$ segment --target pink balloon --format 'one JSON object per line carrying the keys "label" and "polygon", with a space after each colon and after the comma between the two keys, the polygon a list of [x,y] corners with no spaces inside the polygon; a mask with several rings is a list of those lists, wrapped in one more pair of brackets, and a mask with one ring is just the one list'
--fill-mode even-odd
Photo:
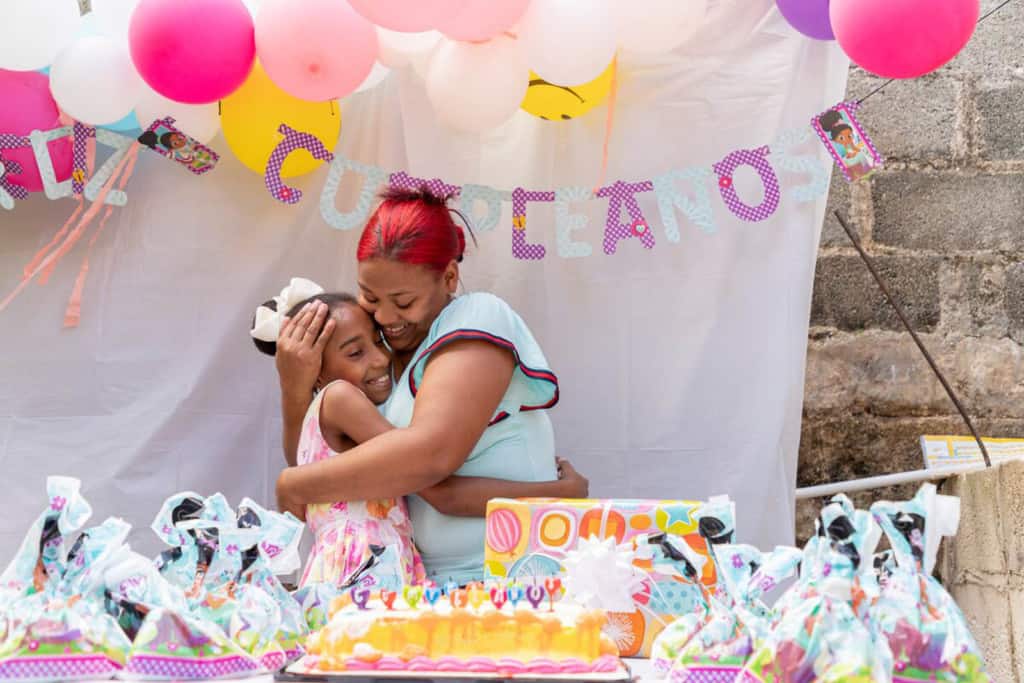
{"label": "pink balloon", "polygon": [[[0,109],[0,133],[26,136],[34,130],[44,131],[61,127],[60,112],[50,92],[48,76],[34,71],[10,71],[0,69],[0,101],[4,102]],[[11,149],[0,149],[0,159],[18,163],[22,169],[20,173],[7,172],[3,177],[31,192],[40,192],[43,188],[43,183],[30,143],[25,146]],[[70,136],[47,143],[58,183],[70,177],[72,169],[72,149]]]}
{"label": "pink balloon", "polygon": [[513,511],[506,509],[499,509],[487,515],[486,524],[486,542],[491,548],[500,553],[506,553],[512,551],[520,540],[522,532],[522,526],[518,517]]}
{"label": "pink balloon", "polygon": [[937,69],[955,57],[970,39],[979,16],[979,0],[831,0],[829,9],[832,29],[839,44],[853,62],[870,72],[886,78],[915,78]]}
{"label": "pink balloon", "polygon": [[[383,28],[401,32],[422,32],[436,28],[447,17],[457,15],[471,0],[349,0],[352,7],[368,20]],[[499,0],[493,0],[497,5]]]}
{"label": "pink balloon", "polygon": [[324,101],[337,98],[352,92],[365,80],[372,68],[378,53],[376,31],[370,22],[352,9],[345,0],[265,0],[259,9],[255,22],[256,47],[260,61],[270,79],[283,90],[300,99],[312,101]]}
{"label": "pink balloon", "polygon": [[171,100],[191,104],[206,104],[222,99],[238,88],[247,78],[254,62],[255,46],[252,17],[242,0],[141,0],[132,15],[129,36],[132,59],[139,73],[152,89]]}
{"label": "pink balloon", "polygon": [[456,12],[440,16],[437,22],[437,28],[447,36],[460,41],[480,41],[487,40],[508,30],[522,17],[530,0],[469,0],[462,9]]}

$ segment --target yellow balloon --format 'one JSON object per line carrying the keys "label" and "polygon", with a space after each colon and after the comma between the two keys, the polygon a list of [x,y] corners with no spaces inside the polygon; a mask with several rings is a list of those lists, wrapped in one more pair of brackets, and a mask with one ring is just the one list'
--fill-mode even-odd
{"label": "yellow balloon", "polygon": [[[341,126],[341,113],[337,103],[304,101],[287,94],[272,82],[258,62],[245,83],[237,90],[221,102],[221,124],[226,141],[233,152],[244,165],[262,175],[271,154],[282,138],[277,129],[284,122],[296,131],[310,133],[319,139],[328,150],[333,150],[339,137]],[[281,176],[287,178],[312,172],[324,162],[316,159],[307,151],[300,149],[289,155],[282,167]]]}
{"label": "yellow balloon", "polygon": [[585,84],[574,86],[561,86],[552,84],[542,79],[531,71],[529,88],[520,108],[531,114],[546,120],[567,120],[583,115],[604,101],[610,93],[615,65],[614,60],[597,78]]}

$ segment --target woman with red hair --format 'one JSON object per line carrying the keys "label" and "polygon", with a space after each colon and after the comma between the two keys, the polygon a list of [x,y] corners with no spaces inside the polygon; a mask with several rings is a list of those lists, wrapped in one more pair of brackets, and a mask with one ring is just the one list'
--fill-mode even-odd
{"label": "woman with red hair", "polygon": [[[306,505],[407,495],[414,535],[430,579],[463,584],[483,578],[484,509],[476,510],[477,518],[444,516],[416,494],[454,475],[521,481],[546,481],[558,478],[552,426],[546,411],[558,401],[558,382],[528,327],[506,302],[486,292],[455,296],[466,240],[444,198],[422,191],[388,190],[366,225],[357,248],[359,303],[375,320],[393,354],[394,389],[381,412],[395,428],[347,450],[343,456],[283,470],[277,482],[278,507],[301,516]],[[333,334],[333,320],[326,320],[326,306],[311,306],[283,326],[277,353],[282,388],[286,458],[293,464],[298,437],[319,368],[319,347]]]}

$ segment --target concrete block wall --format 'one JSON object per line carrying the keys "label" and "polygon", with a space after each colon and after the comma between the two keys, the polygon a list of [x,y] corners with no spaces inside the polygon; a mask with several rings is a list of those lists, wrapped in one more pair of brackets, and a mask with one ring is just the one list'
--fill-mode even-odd
{"label": "concrete block wall", "polygon": [[992,469],[960,476],[946,483],[944,492],[961,497],[961,515],[960,528],[956,537],[944,540],[943,561],[939,567],[943,582],[964,613],[970,628],[987,659],[988,672],[992,681],[1024,681],[1024,461]]}
{"label": "concrete block wall", "polygon": [[[925,433],[964,434],[969,433],[832,214],[834,208],[844,213],[985,436],[1024,436],[1024,79],[1024,3],[1018,0],[983,22],[962,55],[938,72],[918,79],[891,83],[863,104],[858,115],[887,161],[883,171],[853,186],[834,173],[817,266],[809,339],[798,485],[805,486],[920,468],[924,465],[917,437]],[[853,66],[846,97],[856,100],[885,82]],[[798,539],[807,538],[821,501],[806,501],[798,507]],[[854,496],[862,505],[883,497],[908,498],[917,487],[910,486]],[[1002,0],[982,0],[983,14]]]}

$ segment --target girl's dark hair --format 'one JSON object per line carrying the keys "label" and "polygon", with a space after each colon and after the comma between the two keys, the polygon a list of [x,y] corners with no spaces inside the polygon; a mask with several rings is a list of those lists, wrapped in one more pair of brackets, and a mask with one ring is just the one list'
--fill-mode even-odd
{"label": "girl's dark hair", "polygon": [[[324,323],[341,308],[348,305],[359,305],[356,297],[351,294],[342,292],[328,292],[315,295],[299,302],[292,307],[285,315],[289,318],[293,317],[307,304],[314,301],[319,301],[328,305],[328,315],[324,319]],[[257,339],[253,339],[256,348],[265,354],[272,356],[276,355],[276,342],[269,342]],[[272,310],[277,311],[277,304],[273,299],[262,304]],[[255,323],[255,315],[251,324],[251,330]],[[322,328],[316,331],[318,336]]]}
{"label": "girl's dark hair", "polygon": [[845,130],[852,131],[852,128],[844,122],[841,114],[835,110],[830,110],[819,116],[819,123],[823,130],[829,133],[830,137],[834,140]]}
{"label": "girl's dark hair", "polygon": [[437,195],[424,184],[419,189],[391,186],[381,193],[381,202],[364,227],[355,255],[360,262],[375,258],[383,258],[408,264],[424,266],[441,273],[451,261],[462,262],[467,241],[462,226],[455,222],[453,215],[459,217],[475,244],[476,240],[465,216],[459,211],[447,205],[454,195]]}

